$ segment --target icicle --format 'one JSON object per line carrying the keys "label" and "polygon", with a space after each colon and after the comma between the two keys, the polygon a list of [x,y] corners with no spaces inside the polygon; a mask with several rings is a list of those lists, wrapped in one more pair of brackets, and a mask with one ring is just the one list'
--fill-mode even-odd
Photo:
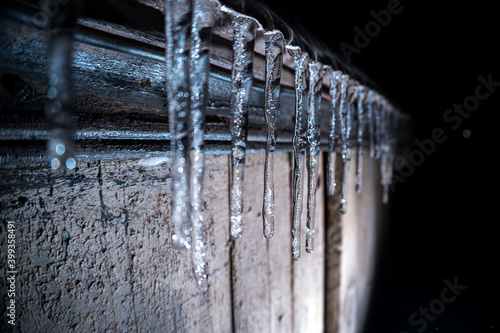
{"label": "icicle", "polygon": [[385,99],[381,97],[380,110],[380,127],[379,125],[380,133],[380,147],[379,152],[381,163],[381,170],[380,168],[381,176],[381,184],[383,188],[383,202],[386,203],[388,198],[387,197],[387,167],[388,169],[387,160],[387,156],[389,148],[388,143],[387,126],[388,122],[388,118],[387,105]]}
{"label": "icicle", "polygon": [[347,89],[348,111],[346,119],[347,140],[348,156],[349,160],[351,156],[351,144],[350,140],[353,127],[354,118],[355,114],[355,109],[357,97],[357,90],[356,88],[359,84],[359,82],[352,79],[348,81]]}
{"label": "icicle", "polygon": [[73,11],[81,4],[77,1],[73,1],[69,5],[54,16],[51,23],[52,25],[50,32],[49,47],[49,60],[48,69],[49,87],[47,91],[47,96],[49,100],[46,110],[46,116],[51,127],[49,137],[47,144],[48,155],[52,169],[57,169],[61,167],[70,170],[76,168],[76,160],[74,156],[73,127],[73,110],[74,106],[71,75],[71,58],[73,47],[73,26],[77,15]]}
{"label": "icicle", "polygon": [[192,226],[194,272],[199,289],[204,292],[208,289],[203,233],[203,200],[202,196],[204,168],[204,118],[207,99],[207,87],[209,72],[209,50],[211,34],[211,27],[215,20],[215,2],[205,0],[193,0],[193,16],[191,28],[192,45],[190,51],[191,62],[190,67],[190,88],[191,108],[189,118],[189,124],[191,135],[191,141],[189,159],[189,195],[191,206],[190,215]]}
{"label": "icicle", "polygon": [[361,192],[362,182],[362,175],[363,153],[363,141],[364,119],[363,109],[364,93],[364,85],[357,85],[357,108],[358,128],[357,135],[356,158],[356,192],[359,193]]}
{"label": "icicle", "polygon": [[306,251],[312,253],[314,249],[314,229],[316,201],[316,189],[319,167],[320,139],[320,126],[319,128],[321,100],[323,72],[323,67],[321,63],[317,62],[313,62],[309,64],[309,89],[308,112],[307,141],[308,145],[307,154],[308,186],[307,218],[306,225]]}
{"label": "icicle", "polygon": [[381,150],[381,184],[383,188],[383,203],[387,203],[389,198],[389,188],[392,183],[392,178],[394,158],[394,152],[391,134],[392,134],[394,129],[392,125],[394,116],[393,111],[391,105],[385,102],[385,99],[383,105],[384,106],[383,113],[382,112],[383,118],[382,117],[383,126]]}
{"label": "icicle", "polygon": [[188,160],[189,138],[188,128],[190,108],[189,70],[190,58],[190,45],[189,36],[191,28],[191,0],[167,0],[165,9],[166,31],[166,63],[167,73],[166,77],[170,132],[171,138],[173,192],[172,197],[172,219],[174,228],[172,239],[174,246],[191,248],[191,233],[192,227],[190,221],[190,205],[188,171],[189,164]]}
{"label": "icicle", "polygon": [[253,63],[253,54],[254,42],[257,25],[255,21],[249,17],[236,15],[233,19],[233,56],[232,79],[233,84],[232,89],[232,112],[231,131],[232,141],[230,183],[230,233],[233,238],[240,238],[242,233],[244,168],[245,162],[248,125],[248,103],[253,80],[253,75],[252,71]]}
{"label": "icicle", "polygon": [[283,57],[284,39],[283,34],[279,31],[275,30],[264,33],[265,41],[266,72],[265,91],[265,115],[267,134],[267,138],[264,179],[263,214],[263,233],[266,238],[272,238],[274,234],[274,182],[273,178],[274,170],[274,153],[276,146],[276,142],[277,134],[276,130],[279,122],[280,114],[280,83]]}
{"label": "icicle", "polygon": [[296,261],[301,259],[300,247],[301,242],[300,238],[302,206],[302,190],[304,178],[304,160],[307,141],[307,122],[306,107],[307,95],[308,69],[309,58],[307,52],[302,52],[299,47],[287,45],[286,48],[288,53],[294,57],[295,77],[295,124],[293,140],[294,152],[294,161],[293,182],[292,197],[293,201],[292,222],[292,258]]}
{"label": "icicle", "polygon": [[341,75],[340,92],[340,105],[339,103],[340,117],[341,147],[342,153],[341,152],[342,159],[341,182],[341,190],[340,211],[342,214],[346,214],[347,185],[347,181],[350,157],[349,146],[348,140],[349,140],[348,120],[349,116],[349,108],[347,104],[347,87],[349,79],[349,75]]}
{"label": "icicle", "polygon": [[369,150],[370,158],[374,158],[375,156],[375,142],[374,144],[375,136],[375,128],[373,108],[373,90],[370,89],[367,94],[366,96],[367,118],[368,129],[369,139]]}
{"label": "icicle", "polygon": [[375,115],[375,136],[374,155],[375,159],[379,159],[381,155],[381,149],[382,131],[381,127],[383,126],[382,124],[383,116],[382,118],[383,100],[381,94],[377,94],[375,102],[375,107],[374,111]]}
{"label": "icicle", "polygon": [[394,111],[391,104],[390,106],[390,122],[389,133],[388,133],[390,137],[389,142],[389,148],[387,166],[387,174],[386,178],[387,184],[387,192],[386,196],[387,198],[385,202],[388,202],[389,198],[389,189],[393,182],[394,165],[395,157],[397,153],[397,148],[399,128],[399,121],[398,112]]}
{"label": "icicle", "polygon": [[327,167],[327,185],[328,195],[333,195],[335,191],[335,187],[337,186],[335,178],[336,151],[336,147],[338,143],[338,131],[340,115],[339,114],[339,85],[342,73],[338,71],[331,70],[330,75],[330,87],[331,109],[329,133],[329,143]]}

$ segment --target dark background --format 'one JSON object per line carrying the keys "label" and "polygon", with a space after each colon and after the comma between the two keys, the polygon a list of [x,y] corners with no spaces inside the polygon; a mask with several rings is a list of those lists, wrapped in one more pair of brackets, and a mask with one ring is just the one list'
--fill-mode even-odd
{"label": "dark background", "polygon": [[[401,0],[403,10],[392,18],[388,26],[382,29],[359,54],[352,54],[353,63],[371,77],[402,109],[413,117],[416,129],[415,136],[418,140],[429,139],[434,128],[442,128],[448,138],[444,143],[436,144],[436,149],[391,195],[390,217],[375,281],[375,289],[365,332],[500,332],[498,276],[499,251],[497,226],[500,222],[498,216],[498,115],[500,103],[500,88],[487,99],[455,130],[443,120],[443,114],[456,103],[461,105],[467,96],[474,95],[479,76],[486,78],[491,74],[493,81],[500,82],[499,13],[493,1],[439,2]],[[294,22],[301,22],[305,28],[335,49],[343,41],[354,46],[355,26],[363,30],[366,24],[374,20],[369,11],[387,9],[388,1],[331,1],[310,0],[298,2],[269,1],[269,6],[287,15]],[[445,278],[452,282],[456,278],[459,285],[466,285],[467,289],[426,327],[409,324],[409,316],[442,295]],[[465,138],[464,131],[470,130],[470,137]]]}

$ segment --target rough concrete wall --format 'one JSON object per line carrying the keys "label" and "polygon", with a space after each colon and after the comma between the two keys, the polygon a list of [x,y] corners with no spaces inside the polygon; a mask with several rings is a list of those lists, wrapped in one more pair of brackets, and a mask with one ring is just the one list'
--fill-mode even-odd
{"label": "rough concrete wall", "polygon": [[[249,154],[245,181],[245,228],[242,240],[230,241],[228,234],[228,156],[207,156],[204,191],[209,289],[206,299],[196,291],[189,252],[174,250],[170,245],[170,173],[168,163],[147,168],[137,160],[120,160],[81,162],[77,169],[64,173],[56,173],[41,165],[5,166],[1,167],[0,212],[2,221],[0,230],[1,278],[0,292],[2,300],[6,299],[5,274],[7,221],[15,221],[17,242],[16,321],[15,332],[248,332],[257,327],[270,332],[304,332],[308,324],[308,332],[321,332],[323,327],[324,272],[322,184],[318,190],[317,251],[313,255],[305,254],[299,263],[291,263],[290,246],[290,159],[287,153],[279,153],[276,157],[276,210],[277,215],[275,239],[268,241],[262,236],[261,208],[264,154]],[[6,302],[1,302],[0,312],[5,319]]]}
{"label": "rough concrete wall", "polygon": [[[76,171],[57,174],[39,166],[2,170],[3,193],[2,198],[2,234],[5,234],[5,220],[16,221],[18,246],[17,251],[19,273],[17,277],[18,329],[23,332],[109,331],[124,332],[204,331],[211,316],[215,331],[229,331],[231,326],[230,279],[227,263],[229,258],[226,216],[219,209],[212,209],[207,216],[207,237],[211,242],[207,248],[210,270],[217,278],[211,278],[210,295],[208,302],[198,295],[191,272],[189,252],[173,250],[170,244],[169,218],[170,213],[169,168],[165,165],[146,168],[139,166],[137,160],[83,163]],[[207,181],[206,202],[227,202],[227,195],[220,182]],[[208,159],[207,178],[225,178],[218,159]],[[1,250],[5,250],[5,237],[1,237]]]}

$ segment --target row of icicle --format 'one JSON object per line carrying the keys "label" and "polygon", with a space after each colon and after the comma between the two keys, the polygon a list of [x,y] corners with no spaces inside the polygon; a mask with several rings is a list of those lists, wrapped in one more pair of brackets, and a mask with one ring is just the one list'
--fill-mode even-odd
{"label": "row of icicle", "polygon": [[[209,58],[210,30],[216,19],[217,13],[231,16],[233,28],[233,46],[231,119],[230,128],[232,140],[230,173],[229,208],[230,234],[233,239],[241,238],[243,230],[244,167],[246,153],[249,98],[253,80],[253,57],[256,32],[263,27],[253,18],[236,12],[213,1],[199,0],[166,0],[166,40],[167,90],[171,139],[173,192],[172,220],[174,226],[172,239],[175,244],[192,250],[195,274],[200,288],[205,291],[207,284],[207,271],[202,233],[203,220],[202,207],[203,149],[203,116],[206,103]],[[264,31],[266,68],[265,77],[265,116],[267,131],[263,203],[263,233],[266,238],[271,239],[274,233],[274,193],[273,176],[274,156],[280,112],[280,82],[284,51],[294,58],[295,72],[295,126],[293,140],[294,151],[292,233],[292,258],[299,261],[301,254],[301,221],[304,174],[304,161],[308,174],[306,236],[306,251],[311,253],[314,249],[314,222],[320,147],[320,110],[322,99],[323,75],[329,75],[331,108],[327,170],[327,191],[330,196],[340,184],[341,212],[346,214],[346,177],[351,157],[350,138],[355,116],[358,121],[356,137],[356,191],[361,192],[363,139],[368,126],[370,157],[381,159],[382,170],[381,175],[385,202],[388,197],[388,189],[391,182],[394,144],[389,127],[393,130],[397,121],[396,112],[384,97],[339,71],[312,59],[297,46],[287,44],[282,33],[278,30]],[[335,175],[336,147],[340,147],[342,162],[342,175]]]}
{"label": "row of icicle", "polygon": [[[248,104],[253,81],[253,62],[254,44],[257,30],[264,30],[257,20],[220,5],[217,0],[166,0],[165,9],[166,61],[166,78],[172,161],[172,242],[177,247],[191,249],[195,276],[199,289],[206,292],[208,271],[205,258],[203,226],[204,127],[204,117],[207,100],[207,85],[210,67],[209,56],[211,32],[218,15],[227,15],[232,18],[233,32],[232,99],[232,119],[230,126],[232,141],[230,175],[229,206],[230,234],[233,239],[241,238],[243,229],[243,187],[248,125]],[[391,183],[398,113],[385,98],[375,91],[352,79],[347,75],[313,59],[299,47],[286,42],[281,31],[264,31],[266,68],[265,77],[265,115],[267,134],[263,203],[263,234],[268,240],[274,236],[274,156],[280,112],[280,85],[284,51],[294,59],[295,75],[295,123],[293,139],[292,236],[292,260],[299,260],[301,255],[301,222],[305,169],[308,173],[306,233],[306,251],[310,253],[314,250],[314,222],[320,147],[320,111],[322,100],[323,76],[330,76],[330,108],[327,171],[327,194],[332,195],[340,186],[341,212],[346,214],[347,173],[351,158],[351,137],[354,122],[357,118],[356,149],[356,191],[361,192],[363,146],[364,138],[368,137],[370,157],[380,159],[384,202],[388,201],[388,190]],[[47,113],[54,126],[48,142],[51,167],[57,169],[61,165],[72,170],[76,164],[73,154],[71,135],[71,91],[69,87],[71,48],[59,46],[58,43],[66,43],[72,37],[53,33],[51,40],[48,96],[50,100]],[[335,174],[337,149],[340,153],[342,165],[340,176]]]}

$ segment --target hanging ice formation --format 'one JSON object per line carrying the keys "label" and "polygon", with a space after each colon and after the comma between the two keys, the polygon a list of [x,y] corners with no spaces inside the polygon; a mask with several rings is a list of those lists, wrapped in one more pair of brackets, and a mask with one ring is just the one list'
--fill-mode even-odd
{"label": "hanging ice formation", "polygon": [[203,199],[202,195],[204,170],[204,127],[205,107],[207,100],[207,88],[209,72],[209,50],[212,26],[215,20],[215,2],[206,0],[193,0],[193,15],[191,27],[191,33],[192,43],[190,51],[190,89],[191,107],[189,119],[189,124],[191,131],[191,140],[189,160],[190,164],[189,170],[190,174],[189,194],[191,206],[191,216],[193,240],[193,259],[195,276],[199,287],[203,290],[207,290],[207,270],[205,256],[203,233]]}
{"label": "hanging ice formation", "polygon": [[204,248],[203,233],[202,195],[204,167],[204,133],[203,129],[209,69],[209,59],[210,31],[215,19],[215,3],[211,1],[197,0],[166,0],[166,46],[167,92],[172,158],[172,214],[173,230],[172,241],[175,246],[192,249],[194,271],[200,290],[207,290],[207,273]]}
{"label": "hanging ice formation", "polygon": [[274,152],[276,147],[277,131],[280,115],[280,87],[281,73],[283,58],[284,38],[282,33],[278,29],[264,33],[265,43],[266,70],[265,77],[265,115],[267,135],[265,163],[264,182],[263,209],[263,233],[266,238],[272,238],[274,234]]}
{"label": "hanging ice formation", "polygon": [[335,193],[335,189],[337,185],[335,175],[336,154],[336,150],[339,140],[339,122],[340,118],[339,107],[339,88],[342,72],[330,69],[330,88],[331,110],[329,128],[329,145],[328,149],[327,172],[327,190],[328,195],[332,195]]}
{"label": "hanging ice formation", "polygon": [[340,105],[339,103],[340,117],[339,121],[340,123],[341,149],[342,166],[341,171],[341,188],[340,211],[344,214],[346,213],[347,187],[347,181],[350,158],[349,138],[350,126],[350,108],[348,104],[348,100],[347,91],[349,79],[349,75],[342,75],[340,85]]}
{"label": "hanging ice formation", "polygon": [[390,105],[383,112],[383,120],[381,150],[381,183],[383,187],[383,202],[387,204],[389,197],[389,188],[392,183],[392,178],[394,158],[393,146],[391,135],[391,130],[395,131],[393,118],[395,118]]}
{"label": "hanging ice formation", "polygon": [[380,159],[381,146],[382,134],[382,113],[385,106],[381,95],[377,94],[375,101],[375,108],[374,112],[375,118],[375,142],[373,150],[373,158],[378,159]]}
{"label": "hanging ice formation", "polygon": [[[301,258],[301,220],[304,191],[307,189],[306,252],[314,252],[315,209],[321,135],[321,118],[323,75],[329,75],[329,90],[328,151],[326,183],[327,193],[332,196],[340,186],[340,210],[344,215],[347,211],[348,176],[352,147],[356,152],[355,189],[361,193],[364,139],[368,142],[369,156],[381,159],[381,176],[385,202],[388,198],[396,140],[392,134],[397,124],[397,113],[386,99],[377,92],[353,79],[347,74],[319,62],[310,60],[309,54],[299,47],[285,42],[283,34],[279,30],[264,31],[257,20],[221,5],[220,12],[231,19],[233,34],[231,113],[230,129],[231,139],[229,206],[230,234],[233,239],[241,237],[243,229],[243,197],[244,171],[248,131],[248,108],[253,79],[254,45],[258,30],[263,31],[265,57],[264,114],[266,125],[266,146],[263,200],[263,235],[270,240],[274,234],[274,154],[280,117],[280,85],[284,50],[293,58],[295,105],[295,120],[293,138],[292,215],[292,257],[295,261]],[[208,33],[213,23],[213,16],[200,15],[214,9],[214,2],[205,3],[201,0],[168,0],[167,5],[167,78],[172,155],[173,201],[172,219],[174,226],[173,240],[175,244],[192,249],[196,277],[201,289],[206,288],[207,271],[204,256],[202,233],[203,220],[201,195],[203,171],[203,119],[208,77]],[[341,158],[340,175],[335,174],[337,152]],[[298,42],[295,37],[289,41]],[[307,169],[308,180],[304,178]]]}
{"label": "hanging ice formation", "polygon": [[294,161],[292,185],[292,257],[295,261],[300,260],[301,254],[300,250],[301,242],[300,231],[301,233],[301,223],[304,173],[304,160],[307,144],[307,116],[306,112],[308,73],[309,57],[307,53],[302,51],[299,47],[288,45],[286,47],[287,51],[294,59],[295,77],[294,81],[295,87],[295,123],[293,139],[294,150],[293,151]]}
{"label": "hanging ice formation", "polygon": [[[217,0],[165,0],[165,37],[166,89],[170,135],[172,194],[172,245],[192,251],[193,269],[199,289],[205,293],[207,289],[207,270],[203,226],[204,126],[205,107],[207,102],[211,36],[217,14],[231,18],[232,27],[231,110],[230,132],[231,142],[229,204],[230,236],[235,239],[241,237],[243,228],[244,169],[247,146],[249,103],[253,80],[254,44],[259,30],[264,38],[265,56],[264,112],[267,138],[266,145],[263,200],[263,235],[270,240],[274,234],[274,162],[281,108],[280,102],[281,78],[285,49],[293,62],[294,83],[295,100],[293,138],[292,211],[292,257],[296,262],[301,256],[301,220],[304,191],[307,191],[306,252],[314,252],[316,193],[321,145],[321,121],[323,78],[324,73],[329,76],[329,111],[322,117],[328,117],[328,151],[326,183],[327,193],[332,196],[340,185],[340,211],[345,214],[347,210],[348,173],[352,147],[356,149],[356,192],[362,192],[363,143],[367,141],[370,158],[380,159],[381,184],[383,188],[383,202],[387,202],[392,181],[393,165],[398,146],[398,138],[394,135],[398,129],[400,112],[382,95],[365,84],[354,80],[346,73],[314,59],[300,46],[304,42],[289,32],[292,37],[286,43],[283,33],[278,30],[265,31],[257,20],[220,4]],[[72,49],[71,22],[75,15],[69,15],[63,20],[55,17],[50,33],[48,77],[49,77],[47,116],[52,126],[48,142],[48,152],[53,170],[60,168],[73,169],[76,165],[73,149],[71,70],[70,62]],[[336,175],[336,158],[341,155],[340,175]],[[307,169],[308,179],[303,178]]]}
{"label": "hanging ice formation", "polygon": [[189,134],[188,129],[188,118],[190,111],[189,73],[190,55],[191,5],[191,0],[166,0],[166,38],[167,42],[166,53],[166,65],[167,73],[166,78],[169,121],[171,141],[172,163],[171,167],[173,188],[172,199],[172,221],[174,226],[172,239],[174,245],[183,247],[191,248],[191,232],[192,228],[190,217],[188,165]]}
{"label": "hanging ice formation", "polygon": [[309,65],[309,90],[307,116],[307,160],[308,182],[307,212],[306,231],[306,251],[312,253],[314,249],[314,229],[316,200],[316,187],[319,169],[320,137],[320,129],[319,125],[320,117],[321,98],[323,75],[323,65],[318,62],[311,62]]}
{"label": "hanging ice formation", "polygon": [[374,91],[370,89],[369,89],[366,96],[366,102],[367,118],[366,120],[368,125],[369,145],[369,154],[370,158],[374,158],[375,156],[374,150],[375,148],[375,142],[374,144],[375,136],[375,120],[373,110]]}
{"label": "hanging ice formation", "polygon": [[356,145],[356,192],[360,193],[362,184],[362,174],[363,152],[363,144],[364,122],[363,102],[364,98],[364,85],[359,85],[355,88],[357,88],[357,121],[358,125]]}
{"label": "hanging ice formation", "polygon": [[244,15],[233,15],[233,54],[232,77],[232,98],[231,103],[232,119],[230,124],[232,141],[230,173],[230,196],[229,200],[230,222],[230,234],[232,238],[240,238],[242,234],[243,224],[243,195],[244,173],[248,128],[248,104],[253,81],[253,62],[254,44],[255,36],[258,25],[254,19]]}

